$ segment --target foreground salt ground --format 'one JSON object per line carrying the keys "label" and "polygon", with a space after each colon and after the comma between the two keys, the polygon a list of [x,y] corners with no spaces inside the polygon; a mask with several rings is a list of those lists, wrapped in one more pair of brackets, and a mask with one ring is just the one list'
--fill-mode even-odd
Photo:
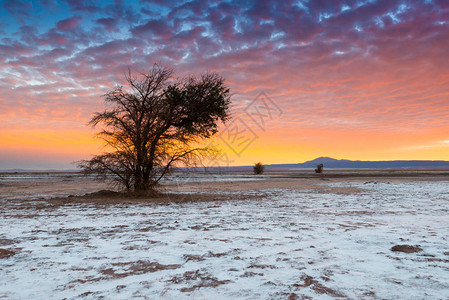
{"label": "foreground salt ground", "polygon": [[[0,298],[21,299],[99,298],[122,299],[136,298],[255,299],[319,298],[328,299],[339,297],[358,298],[445,299],[449,297],[449,195],[448,182],[418,182],[365,183],[323,182],[327,186],[350,186],[362,189],[359,193],[333,193],[331,188],[327,191],[277,189],[235,192],[241,198],[243,192],[249,200],[220,201],[212,202],[111,204],[75,203],[52,207],[48,205],[27,210],[2,202],[0,218],[0,248],[11,249],[17,252],[13,257],[0,259]],[[396,244],[420,245],[422,252],[409,254],[389,251]],[[256,192],[260,197],[254,198]]]}

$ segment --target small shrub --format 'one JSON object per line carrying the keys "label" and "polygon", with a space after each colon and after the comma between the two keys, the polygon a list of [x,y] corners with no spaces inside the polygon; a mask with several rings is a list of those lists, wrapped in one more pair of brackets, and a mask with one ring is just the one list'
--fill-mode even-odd
{"label": "small shrub", "polygon": [[260,162],[259,162],[255,164],[253,168],[254,174],[258,175],[263,174],[265,166],[264,168],[264,165]]}
{"label": "small shrub", "polygon": [[322,173],[323,171],[323,164],[321,164],[317,165],[317,168],[315,169],[315,173]]}

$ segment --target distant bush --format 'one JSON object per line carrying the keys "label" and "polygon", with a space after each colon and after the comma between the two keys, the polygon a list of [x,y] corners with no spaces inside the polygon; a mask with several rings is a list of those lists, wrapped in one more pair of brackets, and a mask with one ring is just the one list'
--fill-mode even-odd
{"label": "distant bush", "polygon": [[317,168],[315,169],[315,173],[322,173],[323,171],[323,164],[321,164],[317,165]]}
{"label": "distant bush", "polygon": [[265,166],[264,168],[264,165],[260,162],[259,162],[255,164],[253,168],[254,174],[258,175],[263,174]]}

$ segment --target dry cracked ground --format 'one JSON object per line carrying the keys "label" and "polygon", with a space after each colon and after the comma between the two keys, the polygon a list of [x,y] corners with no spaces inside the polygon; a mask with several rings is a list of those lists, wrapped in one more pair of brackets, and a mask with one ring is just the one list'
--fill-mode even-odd
{"label": "dry cracked ground", "polygon": [[100,186],[87,179],[61,176],[52,178],[14,179],[5,176],[0,183],[0,298],[13,299],[131,299],[178,299],[182,298],[209,299],[326,299],[338,298],[367,299],[449,299],[449,182],[442,180],[353,180],[341,179],[323,180],[292,178],[288,179],[264,177],[258,180],[242,179],[237,181],[216,179],[212,182],[185,183],[181,186],[172,182],[166,185],[166,200],[104,199],[65,196],[97,190]]}

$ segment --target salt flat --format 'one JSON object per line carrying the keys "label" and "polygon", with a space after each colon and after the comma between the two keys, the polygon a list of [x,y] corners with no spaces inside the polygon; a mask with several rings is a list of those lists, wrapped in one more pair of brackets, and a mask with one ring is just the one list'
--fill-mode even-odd
{"label": "salt flat", "polygon": [[[394,299],[447,299],[449,295],[449,182],[445,180],[391,180],[383,178],[372,180],[277,178],[263,177],[255,182],[248,178],[234,182],[217,178],[214,182],[168,183],[165,190],[186,194],[182,201],[176,198],[158,202],[129,200],[112,202],[67,200],[61,201],[48,200],[52,196],[62,196],[96,190],[102,186],[77,177],[58,179],[58,185],[51,184],[57,179],[34,179],[33,183],[8,179],[0,180],[0,248],[13,251],[14,255],[0,258],[0,297],[11,299],[58,299],[95,298],[124,299],[137,298],[254,299],[337,298]],[[391,247],[402,244],[419,245],[424,251],[413,253],[392,252]],[[194,201],[201,193],[209,195],[208,201]],[[217,197],[209,196],[212,189]]]}

